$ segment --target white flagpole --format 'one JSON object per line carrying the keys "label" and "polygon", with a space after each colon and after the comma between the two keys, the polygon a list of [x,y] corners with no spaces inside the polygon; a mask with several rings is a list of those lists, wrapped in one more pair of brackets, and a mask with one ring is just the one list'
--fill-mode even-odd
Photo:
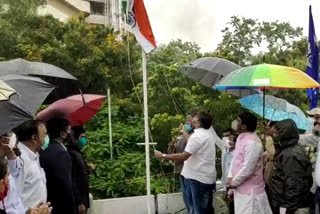
{"label": "white flagpole", "polygon": [[148,214],[151,214],[151,202],[152,204],[151,195],[151,189],[150,170],[150,164],[149,137],[149,133],[148,114],[148,106],[147,79],[147,67],[146,54],[144,50],[142,48],[142,59],[143,79],[143,91],[144,111],[144,121],[145,141],[145,151],[146,171],[146,180],[147,198],[147,202]]}
{"label": "white flagpole", "polygon": [[112,131],[111,116],[111,101],[110,88],[107,89],[108,103],[108,115],[109,131],[109,136],[110,152],[110,157],[112,161],[113,158],[113,150],[112,135]]}

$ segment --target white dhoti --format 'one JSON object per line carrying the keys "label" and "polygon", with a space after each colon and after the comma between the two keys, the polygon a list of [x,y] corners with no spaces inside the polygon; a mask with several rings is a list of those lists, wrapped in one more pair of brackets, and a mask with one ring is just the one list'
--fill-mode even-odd
{"label": "white dhoti", "polygon": [[271,210],[267,196],[265,192],[258,194],[253,193],[250,195],[241,194],[235,190],[234,194],[235,214],[272,214],[272,210]]}

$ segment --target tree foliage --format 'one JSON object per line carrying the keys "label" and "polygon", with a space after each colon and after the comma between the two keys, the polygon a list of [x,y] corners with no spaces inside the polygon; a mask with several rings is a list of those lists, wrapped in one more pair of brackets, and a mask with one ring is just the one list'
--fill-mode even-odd
{"label": "tree foliage", "polygon": [[[86,126],[88,139],[90,143],[84,150],[88,161],[96,164],[96,172],[90,175],[90,187],[95,197],[103,198],[108,197],[118,197],[145,194],[145,177],[144,147],[136,144],[144,141],[142,105],[141,60],[140,56],[141,50],[131,35],[121,35],[108,28],[98,25],[85,24],[83,15],[70,19],[67,23],[63,23],[50,16],[38,16],[35,9],[42,4],[42,0],[9,0],[0,2],[0,60],[7,60],[17,58],[46,62],[59,66],[78,78],[85,93],[98,93],[105,94],[107,87],[111,88],[112,100],[113,160],[110,159],[108,112],[105,104],[100,111]],[[168,142],[179,134],[177,128],[184,122],[186,114],[190,113],[193,109],[204,109],[212,114],[214,121],[214,127],[219,135],[229,127],[231,122],[242,109],[235,97],[204,87],[182,75],[179,71],[180,65],[203,56],[215,56],[227,59],[243,65],[257,64],[262,62],[291,66],[304,70],[306,65],[306,53],[307,47],[306,38],[302,38],[302,29],[292,27],[289,23],[281,22],[261,22],[257,20],[233,17],[222,32],[224,36],[222,41],[214,52],[202,54],[197,44],[176,40],[161,46],[148,55],[148,80],[149,116],[151,140],[157,142],[156,149],[166,152]],[[161,163],[151,158],[152,189],[154,193],[173,191],[172,167],[166,163]],[[306,103],[305,92],[300,90],[268,91],[301,107]]]}

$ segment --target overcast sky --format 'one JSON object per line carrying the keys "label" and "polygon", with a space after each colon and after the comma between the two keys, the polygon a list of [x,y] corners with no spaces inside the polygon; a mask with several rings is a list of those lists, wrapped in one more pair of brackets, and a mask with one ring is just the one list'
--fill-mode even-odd
{"label": "overcast sky", "polygon": [[198,43],[203,51],[213,51],[222,39],[221,31],[233,15],[243,16],[247,18],[252,18],[264,21],[273,21],[277,20],[290,22],[294,26],[299,26],[304,28],[304,35],[308,34],[308,8],[311,3],[317,36],[320,40],[320,0],[144,0],[156,40],[157,44],[167,43],[174,39],[180,38],[184,41],[190,41]]}

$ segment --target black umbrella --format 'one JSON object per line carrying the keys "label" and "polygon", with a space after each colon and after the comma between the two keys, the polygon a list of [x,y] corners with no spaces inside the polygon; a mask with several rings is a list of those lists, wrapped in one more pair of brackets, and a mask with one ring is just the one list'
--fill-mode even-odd
{"label": "black umbrella", "polygon": [[56,66],[47,63],[39,62],[32,62],[22,59],[12,59],[14,60],[4,61],[0,62],[0,73],[1,75],[10,74],[20,74],[27,75],[42,76],[67,79],[73,80],[77,80],[77,78],[60,68]]}
{"label": "black umbrella", "polygon": [[47,63],[39,62],[32,62],[22,59],[13,59],[15,60],[4,61],[0,62],[0,75],[13,74],[18,74],[34,76],[40,77],[44,80],[56,86],[56,88],[52,94],[48,98],[47,102],[51,102],[64,97],[72,95],[78,93],[79,83],[77,82],[77,78],[70,74],[64,70],[56,66]]}
{"label": "black umbrella", "polygon": [[0,115],[1,119],[0,124],[0,136],[18,126],[24,122],[34,118],[35,114],[48,95],[51,93],[54,88],[54,86],[44,81],[39,78],[15,74],[6,75],[0,76],[0,79],[15,90],[16,94],[12,95],[9,100],[0,102]]}
{"label": "black umbrella", "polygon": [[[242,67],[232,62],[221,58],[213,57],[203,57],[181,66],[180,71],[184,74],[189,78],[196,81],[205,86],[211,88],[223,77],[233,71]],[[227,90],[227,92],[231,94],[239,97],[246,96],[252,94],[258,93],[258,90],[242,89],[237,90]]]}

